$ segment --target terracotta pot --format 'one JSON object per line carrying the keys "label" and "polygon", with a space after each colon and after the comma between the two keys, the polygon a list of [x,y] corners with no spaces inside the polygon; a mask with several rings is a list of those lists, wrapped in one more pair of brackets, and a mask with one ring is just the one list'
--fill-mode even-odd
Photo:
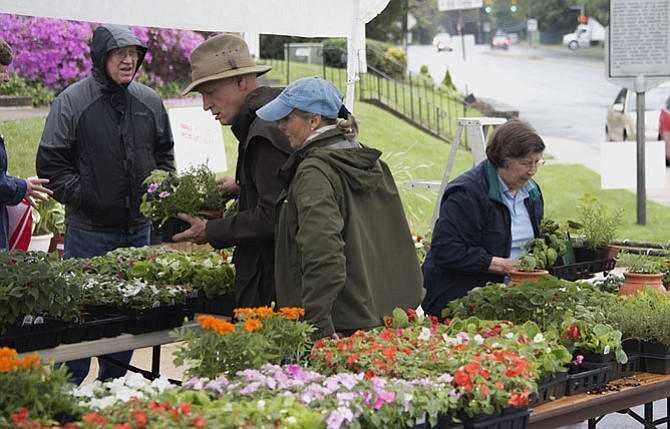
{"label": "terracotta pot", "polygon": [[546,270],[537,270],[533,271],[510,271],[509,275],[510,279],[508,285],[512,285],[524,283],[526,281],[531,280],[535,280],[541,277],[546,274],[550,273]]}
{"label": "terracotta pot", "polygon": [[620,288],[618,292],[619,295],[636,295],[638,291],[643,290],[645,286],[648,286],[662,291],[667,292],[661,281],[663,274],[644,274],[625,272],[623,274],[625,279],[623,284]]}

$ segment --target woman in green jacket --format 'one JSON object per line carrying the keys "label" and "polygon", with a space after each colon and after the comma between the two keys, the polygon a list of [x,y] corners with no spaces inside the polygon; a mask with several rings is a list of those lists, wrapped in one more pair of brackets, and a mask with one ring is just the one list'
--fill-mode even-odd
{"label": "woman in green jacket", "polygon": [[307,321],[318,327],[313,339],[347,336],[360,329],[365,330],[380,326],[385,315],[390,315],[394,308],[413,309],[420,305],[422,280],[415,248],[395,183],[388,166],[380,159],[381,151],[364,146],[357,141],[357,123],[342,104],[343,94],[330,83],[318,77],[308,77],[293,82],[276,99],[257,111],[258,117],[270,121],[279,120],[280,128],[286,133],[295,152],[278,172],[285,186],[277,204],[275,273],[278,305],[304,307]]}

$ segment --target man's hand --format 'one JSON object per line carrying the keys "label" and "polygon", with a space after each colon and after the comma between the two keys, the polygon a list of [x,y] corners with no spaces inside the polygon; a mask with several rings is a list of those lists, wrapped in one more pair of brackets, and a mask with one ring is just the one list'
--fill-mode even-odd
{"label": "man's hand", "polygon": [[222,176],[216,180],[220,190],[221,194],[224,195],[230,194],[235,196],[239,195],[239,187],[235,180],[235,178],[231,176]]}
{"label": "man's hand", "polygon": [[178,218],[189,223],[191,227],[183,232],[176,234],[171,239],[176,242],[192,242],[198,244],[207,244],[206,229],[207,220],[199,217],[191,216],[182,213],[178,214]]}
{"label": "man's hand", "polygon": [[49,179],[33,178],[25,179],[27,185],[26,192],[24,198],[33,208],[37,208],[37,207],[33,199],[34,198],[41,200],[45,202],[48,201],[48,196],[53,195],[53,191],[47,188],[42,186],[43,185],[49,183]]}

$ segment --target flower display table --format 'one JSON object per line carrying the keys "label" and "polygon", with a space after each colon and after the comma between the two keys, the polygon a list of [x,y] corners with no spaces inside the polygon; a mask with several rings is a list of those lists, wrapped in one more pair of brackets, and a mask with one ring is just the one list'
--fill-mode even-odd
{"label": "flower display table", "polygon": [[[667,402],[666,410],[670,409],[670,375],[654,374],[639,372],[636,375],[636,386],[628,386],[632,379],[626,378],[614,381],[610,384],[621,388],[617,391],[609,391],[595,395],[584,393],[572,396],[568,396],[534,407],[529,419],[528,429],[543,429],[554,428],[577,423],[589,419],[589,428],[595,428],[598,420],[601,416],[623,410],[636,420],[649,428],[654,428],[668,421],[667,411],[665,417],[655,420],[653,416],[653,401],[666,398]],[[631,408],[645,403],[645,417],[638,416]]]}

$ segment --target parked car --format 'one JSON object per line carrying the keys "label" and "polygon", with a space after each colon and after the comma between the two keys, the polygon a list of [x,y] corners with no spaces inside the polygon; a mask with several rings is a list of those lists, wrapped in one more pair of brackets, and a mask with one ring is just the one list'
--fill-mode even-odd
{"label": "parked car", "polygon": [[446,51],[453,51],[452,44],[452,39],[450,33],[438,33],[433,40],[433,45],[437,48],[437,52]]}
{"label": "parked car", "polygon": [[[636,102],[636,93],[625,88],[618,93],[613,103],[608,109],[606,121],[606,137],[608,141],[632,141],[636,140],[637,119]],[[667,100],[670,95],[670,82],[666,82],[656,87],[651,89],[645,93],[645,141],[655,141],[659,139],[659,117],[662,106],[667,104]]]}
{"label": "parked car", "polygon": [[666,101],[660,112],[659,116],[658,125],[658,139],[665,141],[665,151],[666,165],[670,165],[670,95]]}
{"label": "parked car", "polygon": [[506,34],[497,34],[492,38],[491,43],[491,49],[503,49],[507,50],[511,44],[511,40],[509,36]]}

